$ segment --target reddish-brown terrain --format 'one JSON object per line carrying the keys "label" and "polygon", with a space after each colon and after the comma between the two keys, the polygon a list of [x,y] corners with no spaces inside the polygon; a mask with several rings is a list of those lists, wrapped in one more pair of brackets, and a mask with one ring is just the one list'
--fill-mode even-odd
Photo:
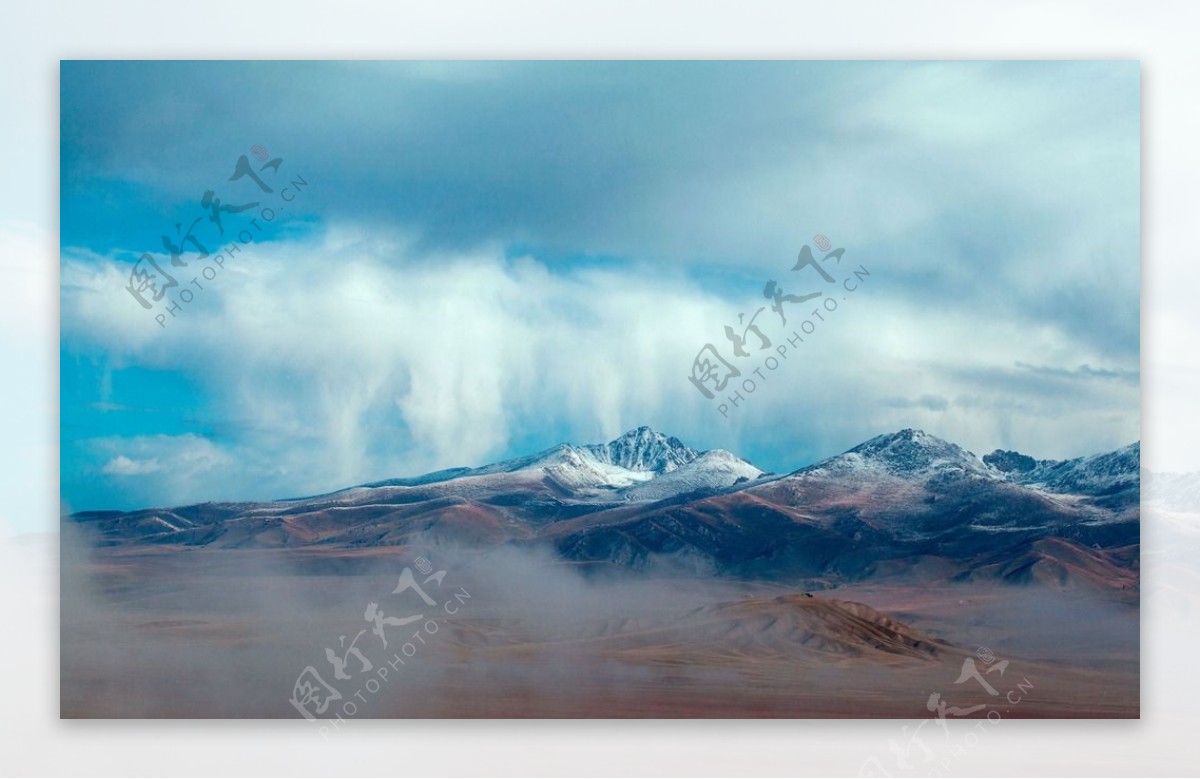
{"label": "reddish-brown terrain", "polygon": [[[919,717],[950,706],[964,716],[1049,717],[1138,717],[1139,528],[1137,446],[1073,461],[1041,461],[1005,451],[982,458],[916,430],[881,436],[832,459],[781,477],[764,473],[727,452],[697,452],[643,427],[605,445],[560,447],[520,460],[378,484],[298,500],[75,514],[63,522],[61,713],[67,717],[294,717],[307,668],[338,694],[316,719],[373,717]],[[403,570],[422,569],[428,602],[396,585]],[[987,686],[966,674],[980,668]]]}

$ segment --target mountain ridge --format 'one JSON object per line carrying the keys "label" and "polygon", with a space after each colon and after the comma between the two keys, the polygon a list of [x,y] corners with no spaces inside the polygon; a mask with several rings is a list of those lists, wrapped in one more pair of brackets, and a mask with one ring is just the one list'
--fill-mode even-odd
{"label": "mountain ridge", "polygon": [[533,455],[486,465],[355,487],[307,499],[243,504],[208,504],[127,512],[79,512],[70,519],[91,529],[104,544],[160,544],[225,548],[244,547],[350,549],[448,543],[549,547],[566,562],[647,571],[667,562],[736,577],[822,581],[850,581],[891,576],[969,577],[981,571],[1009,582],[1049,581],[1089,587],[1107,581],[1120,591],[1128,589],[1139,540],[1139,444],[1069,461],[1027,461],[1017,452],[981,459],[959,446],[913,428],[875,437],[830,458],[782,476],[768,474],[726,450],[695,451],[677,439],[642,426],[604,444],[556,446]]}

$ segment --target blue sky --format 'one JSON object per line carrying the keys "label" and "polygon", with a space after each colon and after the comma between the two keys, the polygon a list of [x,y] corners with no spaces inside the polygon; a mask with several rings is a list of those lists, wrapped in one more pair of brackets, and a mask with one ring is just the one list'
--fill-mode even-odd
{"label": "blue sky", "polygon": [[[1077,456],[1130,443],[1139,431],[1139,70],[1134,62],[920,63],[751,62],[457,63],[63,62],[61,69],[61,483],[64,511],[281,497],[527,453],[566,440],[593,443],[646,423],[700,448],[730,448],[770,471],[792,470],[881,432],[917,426],[982,453],[1001,446],[1045,457]],[[800,285],[789,269],[818,232],[846,250],[843,269],[864,264],[872,274],[789,360],[726,418],[686,380],[705,342],[729,352],[722,328],[764,305],[764,282]],[[153,252],[180,281],[167,300],[198,284],[165,329],[124,289],[142,253]],[[211,257],[176,268],[161,253],[163,235],[179,238],[199,215],[206,189],[230,205],[260,205],[196,229]],[[278,210],[211,278],[196,276],[265,206]],[[243,154],[272,191],[230,178]],[[759,320],[776,345],[787,335],[768,308]]]}

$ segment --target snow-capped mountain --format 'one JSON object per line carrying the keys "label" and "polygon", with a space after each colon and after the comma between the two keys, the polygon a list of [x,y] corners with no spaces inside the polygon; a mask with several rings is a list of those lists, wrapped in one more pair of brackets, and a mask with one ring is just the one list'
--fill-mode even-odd
{"label": "snow-capped mountain", "polygon": [[[781,477],[765,478],[695,500],[653,504],[636,511],[607,511],[572,519],[546,530],[565,558],[630,565],[656,556],[684,552],[711,560],[716,569],[735,576],[804,576],[840,580],[899,575],[969,577],[981,572],[1010,581],[1109,582],[1118,590],[1129,588],[1129,566],[1136,566],[1139,531],[1138,506],[1091,495],[1049,491],[1017,483],[961,447],[918,430],[908,429],[871,439],[839,455]],[[1136,464],[1119,452],[1113,457],[1081,458],[1092,465],[1088,472],[1108,472],[1114,479],[1137,474]]]}
{"label": "snow-capped mountain", "polygon": [[1114,451],[1066,460],[1037,460],[1027,455],[1012,451],[996,450],[982,459],[985,463],[1006,474],[1009,479],[1027,485],[1034,485],[1052,492],[1097,495],[1138,482],[1140,470],[1140,441]]}
{"label": "snow-capped mountain", "polygon": [[1032,580],[1106,582],[1123,591],[1135,583],[1139,537],[1139,446],[1067,461],[1038,461],[1019,453],[996,451],[982,460],[961,447],[919,430],[907,429],[874,438],[816,464],[782,476],[771,476],[724,449],[697,452],[678,440],[642,426],[602,444],[562,444],[526,457],[360,486],[313,498],[250,504],[211,504],[129,512],[84,512],[71,517],[109,544],[146,543],[183,545],[353,548],[448,542],[482,546],[513,544],[547,546],[568,561],[637,569],[660,557],[679,555],[730,576],[855,580],[877,576],[998,577],[1016,584]]}
{"label": "snow-capped mountain", "polygon": [[[511,459],[479,467],[449,469],[413,478],[391,480],[364,485],[356,490],[390,487],[417,487],[470,480],[473,488],[489,485],[500,488],[513,480],[480,478],[512,475],[521,479],[548,479],[560,492],[565,491],[574,499],[595,500],[659,499],[672,494],[669,485],[674,484],[682,491],[730,486],[742,478],[757,478],[763,471],[723,450],[699,453],[676,439],[642,425],[606,443],[583,445],[562,443],[531,456]],[[667,479],[655,490],[630,490],[651,481],[658,481],[686,466],[688,476]],[[723,456],[704,457],[719,451]]]}
{"label": "snow-capped mountain", "polygon": [[1047,492],[1058,494],[1084,495],[1114,505],[1137,505],[1140,495],[1140,441],[1114,451],[1066,460],[1038,460],[1014,451],[996,450],[983,458],[984,462],[1001,473],[1010,481]]}
{"label": "snow-capped mountain", "polygon": [[629,500],[642,501],[656,501],[687,493],[733,486],[750,482],[763,477],[761,470],[730,452],[718,449],[704,452],[688,462],[660,475],[656,478],[633,486],[621,492]]}
{"label": "snow-capped mountain", "polygon": [[[738,461],[739,467],[731,470],[724,459],[707,457],[698,453],[678,440],[644,426],[628,432],[608,443],[579,446],[563,444],[547,452],[530,467],[541,468],[560,486],[573,490],[589,490],[578,497],[614,497],[605,491],[617,490],[623,500],[651,500],[702,487],[714,488],[733,485],[739,477],[757,478],[763,472],[729,453],[723,453]],[[686,468],[687,477],[679,478],[677,473]],[[653,489],[645,489],[650,481],[657,486]]]}
{"label": "snow-capped mountain", "polygon": [[542,474],[556,486],[572,493],[569,497],[580,500],[627,501],[661,500],[683,492],[732,486],[740,481],[759,478],[763,471],[723,449],[699,453],[675,438],[643,426],[630,431],[607,443],[586,445],[561,444],[539,454],[531,461],[524,459],[506,462],[480,470],[499,469],[504,472],[517,474],[535,472]]}
{"label": "snow-capped mountain", "polygon": [[895,433],[878,436],[856,446],[844,453],[823,461],[797,473],[853,473],[857,471],[877,471],[904,478],[928,477],[947,474],[987,477],[991,475],[984,463],[972,453],[921,430],[905,429]]}
{"label": "snow-capped mountain", "polygon": [[666,436],[643,425],[606,444],[589,445],[585,448],[601,462],[634,471],[666,473],[695,460],[699,455],[676,438]]}

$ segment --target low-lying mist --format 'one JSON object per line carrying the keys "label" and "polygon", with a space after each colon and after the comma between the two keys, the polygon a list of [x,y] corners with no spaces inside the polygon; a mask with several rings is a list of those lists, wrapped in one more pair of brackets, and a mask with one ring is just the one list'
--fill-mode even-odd
{"label": "low-lying mist", "polygon": [[[999,625],[1006,610],[995,605],[1011,596],[1012,619],[1061,627],[1064,608],[1020,588],[958,588],[959,600],[985,593],[978,614],[933,604],[922,612],[920,589],[871,591],[869,587],[815,594],[896,607],[929,657],[880,653],[873,626],[864,621],[861,649],[854,615],[803,609],[807,601],[774,601],[780,596],[804,598],[803,586],[715,578],[699,560],[667,557],[651,560],[638,573],[565,562],[550,549],[506,546],[482,549],[425,540],[405,547],[260,549],[101,547],[69,521],[62,531],[62,716],[67,717],[299,717],[304,707],[328,736],[355,719],[383,717],[626,716],[919,716],[932,685],[953,683],[960,657],[932,640],[976,639],[981,619]],[[416,587],[402,588],[406,568]]]}

